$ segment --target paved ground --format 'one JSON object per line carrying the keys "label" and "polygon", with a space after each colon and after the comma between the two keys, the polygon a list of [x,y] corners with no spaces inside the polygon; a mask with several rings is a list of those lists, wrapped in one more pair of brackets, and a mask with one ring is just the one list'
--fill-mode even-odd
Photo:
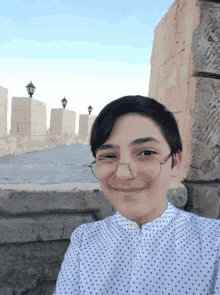
{"label": "paved ground", "polygon": [[88,164],[92,162],[94,158],[91,152],[90,145],[74,144],[70,146],[60,146],[56,148],[43,151],[32,152],[21,155],[15,156],[8,155],[4,157],[0,158],[0,185],[3,184],[55,184],[82,183],[100,183],[93,175],[90,168],[81,167],[82,164]]}

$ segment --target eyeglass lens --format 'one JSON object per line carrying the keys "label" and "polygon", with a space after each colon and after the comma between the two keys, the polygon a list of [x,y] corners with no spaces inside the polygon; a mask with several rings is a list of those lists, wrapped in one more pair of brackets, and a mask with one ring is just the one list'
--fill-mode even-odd
{"label": "eyeglass lens", "polygon": [[[130,172],[131,176],[139,180],[146,182],[151,181],[156,178],[159,174],[161,169],[161,167],[160,163],[158,159],[152,156],[151,157],[146,160],[146,159],[143,161],[138,163],[132,162],[130,166],[130,170],[128,167],[128,172]],[[101,181],[109,181],[115,178],[116,177],[117,167],[115,160],[108,158],[102,158],[97,160],[96,161],[96,162],[92,164],[92,171],[96,178]]]}

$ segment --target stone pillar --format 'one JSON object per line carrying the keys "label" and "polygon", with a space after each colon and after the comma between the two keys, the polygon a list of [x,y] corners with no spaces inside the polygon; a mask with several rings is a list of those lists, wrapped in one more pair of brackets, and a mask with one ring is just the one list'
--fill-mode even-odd
{"label": "stone pillar", "polygon": [[16,139],[16,149],[14,152],[19,154],[30,151],[37,150],[44,148],[45,144],[46,136],[46,105],[42,102],[30,97],[12,97],[12,103],[11,126],[11,133],[12,137]]}
{"label": "stone pillar", "polygon": [[94,121],[96,118],[96,116],[87,115],[85,114],[81,114],[79,120],[79,131],[78,136],[84,140],[85,142],[85,144],[89,144],[90,140],[92,126]]}
{"label": "stone pillar", "polygon": [[55,109],[51,109],[50,129],[50,134],[53,135],[64,136],[62,135],[74,136],[76,135],[75,128],[76,114],[74,111],[66,110],[62,108],[59,108]]}
{"label": "stone pillar", "polygon": [[220,75],[220,3],[209,1],[189,0],[191,1],[176,0],[171,6],[167,13],[162,19],[155,29],[153,48],[151,59],[151,75],[148,96],[154,98],[168,107],[174,114],[178,122],[183,145],[183,161],[180,173],[176,178],[186,186],[188,193],[188,200],[184,209],[190,212],[203,216],[213,218],[219,218],[219,197],[220,181],[215,179],[220,179]]}
{"label": "stone pillar", "polygon": [[18,135],[27,136],[32,139],[36,139],[39,137],[46,137],[46,106],[44,103],[29,97],[13,97],[12,100],[11,128],[11,136]]}
{"label": "stone pillar", "polygon": [[89,118],[89,115],[85,114],[81,114],[79,117],[79,130],[78,135],[80,136],[87,137],[88,135]]}
{"label": "stone pillar", "polygon": [[76,113],[73,111],[63,109],[63,122],[62,131],[64,135],[67,134],[65,135],[71,136],[75,136],[76,134],[75,128],[76,122]]}
{"label": "stone pillar", "polygon": [[8,93],[8,89],[4,88],[5,87],[0,86],[0,138],[6,137],[7,133],[7,105],[8,101],[7,97]]}
{"label": "stone pillar", "polygon": [[91,116],[90,114],[89,118],[88,131],[88,138],[90,141],[91,133],[92,126],[97,116]]}

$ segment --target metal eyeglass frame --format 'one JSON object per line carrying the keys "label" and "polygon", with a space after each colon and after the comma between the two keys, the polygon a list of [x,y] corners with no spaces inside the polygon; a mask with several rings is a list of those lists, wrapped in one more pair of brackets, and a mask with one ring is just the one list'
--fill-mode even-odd
{"label": "metal eyeglass frame", "polygon": [[[171,152],[161,163],[158,159],[158,162],[161,164],[159,165],[165,164],[173,153]],[[96,161],[95,159],[93,162],[88,165],[80,165],[83,166],[91,168],[92,174],[100,181],[94,174],[92,170],[92,166]],[[129,169],[130,171],[134,169],[130,167],[130,163],[115,163],[117,166],[116,173],[118,169],[118,165],[122,165],[127,164],[129,165]]]}

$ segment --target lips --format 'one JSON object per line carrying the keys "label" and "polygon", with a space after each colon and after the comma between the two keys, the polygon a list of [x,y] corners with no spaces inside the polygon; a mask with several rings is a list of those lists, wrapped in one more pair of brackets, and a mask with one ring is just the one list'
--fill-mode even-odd
{"label": "lips", "polygon": [[129,193],[134,192],[138,192],[143,189],[145,188],[130,188],[126,189],[118,188],[118,189],[111,187],[113,189],[120,192],[131,192]]}

